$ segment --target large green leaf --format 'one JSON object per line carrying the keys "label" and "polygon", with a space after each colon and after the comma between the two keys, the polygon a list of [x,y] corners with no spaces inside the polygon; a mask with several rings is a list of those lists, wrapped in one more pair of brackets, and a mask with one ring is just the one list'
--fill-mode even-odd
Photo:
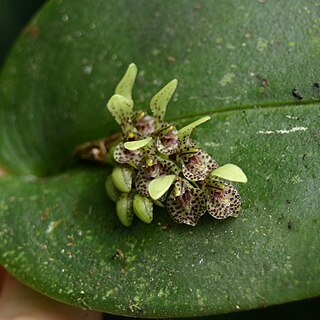
{"label": "large green leaf", "polygon": [[[82,2],[57,0],[48,3],[21,35],[4,68],[0,80],[0,159],[9,174],[0,178],[1,197],[0,202],[0,259],[9,271],[32,287],[57,299],[77,305],[113,313],[151,317],[204,315],[260,307],[315,296],[320,294],[319,192],[320,116],[319,90],[312,84],[320,79],[320,18],[319,5],[312,1],[142,1],[129,0]],[[154,223],[146,225],[136,219],[130,229],[122,227],[116,217],[114,205],[105,196],[104,182],[110,168],[71,166],[71,152],[78,143],[102,137],[117,131],[118,127],[104,106],[130,62],[135,62],[140,68],[134,95],[138,105],[147,107],[151,97],[165,83],[175,77],[179,79],[178,91],[168,108],[167,118],[175,121],[180,128],[202,115],[210,114],[213,119],[196,129],[193,137],[221,164],[234,162],[243,168],[249,179],[248,185],[238,187],[243,200],[240,218],[215,221],[207,215],[194,228],[173,223],[165,210],[156,210]],[[293,87],[298,87],[305,99],[299,100],[291,95]],[[115,255],[120,249],[126,259]]]}

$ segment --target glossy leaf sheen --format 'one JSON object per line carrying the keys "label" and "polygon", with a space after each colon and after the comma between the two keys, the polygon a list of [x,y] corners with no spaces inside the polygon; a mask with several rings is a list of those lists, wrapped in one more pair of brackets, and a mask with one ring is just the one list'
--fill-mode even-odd
{"label": "glossy leaf sheen", "polygon": [[[299,1],[162,1],[98,0],[81,4],[75,0],[49,2],[24,31],[9,57],[0,77],[0,163],[13,175],[0,177],[0,259],[9,271],[32,287],[55,298],[69,303],[112,313],[150,317],[169,317],[213,314],[253,308],[320,295],[319,233],[320,125],[319,91],[312,85],[320,79],[319,55],[320,51],[320,15],[317,1]],[[131,61],[140,66],[133,97],[139,108],[147,108],[151,97],[173,78],[179,79],[179,88],[168,104],[166,119],[175,121],[178,129],[208,114],[212,119],[196,128],[192,136],[219,164],[236,163],[247,173],[249,183],[236,185],[242,197],[242,209],[239,218],[216,221],[207,214],[193,227],[175,224],[164,210],[155,209],[153,222],[147,225],[135,218],[130,228],[124,228],[118,220],[114,204],[105,194],[105,179],[112,169],[94,166],[62,170],[71,159],[70,155],[75,146],[85,141],[94,140],[118,131],[120,127],[104,107]],[[297,100],[290,92],[297,86],[305,99]],[[125,255],[125,260],[113,259],[117,249]]]}

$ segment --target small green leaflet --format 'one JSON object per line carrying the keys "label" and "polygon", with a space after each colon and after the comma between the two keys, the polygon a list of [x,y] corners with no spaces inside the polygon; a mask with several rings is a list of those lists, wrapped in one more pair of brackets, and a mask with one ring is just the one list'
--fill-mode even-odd
{"label": "small green leaflet", "polygon": [[212,171],[211,174],[212,176],[216,176],[230,181],[246,183],[247,182],[247,178],[245,174],[242,170],[241,168],[236,165],[232,164],[227,164],[225,165],[220,167]]}
{"label": "small green leaflet", "polygon": [[162,176],[151,181],[148,186],[148,191],[152,199],[155,200],[159,199],[160,197],[166,193],[176,178],[176,176],[174,175],[165,175],[167,176]]}

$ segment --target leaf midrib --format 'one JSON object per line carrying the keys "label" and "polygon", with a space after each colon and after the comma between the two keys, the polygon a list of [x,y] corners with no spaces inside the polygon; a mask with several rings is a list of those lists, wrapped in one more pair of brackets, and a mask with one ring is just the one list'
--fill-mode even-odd
{"label": "leaf midrib", "polygon": [[316,99],[310,99],[302,101],[301,100],[297,101],[291,101],[269,102],[259,103],[255,104],[241,105],[231,105],[223,107],[215,108],[202,112],[197,112],[192,114],[186,115],[179,117],[171,117],[173,118],[168,117],[168,120],[175,122],[197,117],[200,117],[211,114],[221,114],[229,112],[249,110],[255,110],[279,108],[289,107],[294,106],[294,107],[302,105],[314,105],[320,103],[320,98]]}
{"label": "leaf midrib", "polygon": [[[196,112],[192,114],[186,115],[179,117],[168,117],[168,121],[173,122],[181,121],[190,119],[200,117],[207,115],[217,115],[226,113],[231,112],[238,112],[248,110],[254,110],[283,108],[287,107],[308,106],[312,106],[320,103],[320,98],[316,99],[313,99],[294,101],[267,102],[254,104],[242,105],[231,105],[223,107],[209,109],[203,112]],[[2,168],[0,163],[0,170],[2,174],[0,174],[0,179],[8,176],[15,177],[27,177],[31,175],[29,174],[19,175],[15,174],[11,174]],[[55,173],[53,177],[66,172],[75,167],[74,166],[70,167],[68,166],[66,169]],[[34,174],[30,174],[34,177],[41,179],[41,178],[52,177],[52,175],[34,176]]]}

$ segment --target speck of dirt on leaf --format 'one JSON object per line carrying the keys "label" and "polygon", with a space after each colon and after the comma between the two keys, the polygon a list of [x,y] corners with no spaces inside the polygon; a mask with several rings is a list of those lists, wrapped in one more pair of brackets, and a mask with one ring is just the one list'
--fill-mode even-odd
{"label": "speck of dirt on leaf", "polygon": [[318,90],[318,92],[320,92],[319,88],[320,90],[320,82],[314,82],[313,85],[314,88]]}
{"label": "speck of dirt on leaf", "polygon": [[39,35],[39,29],[37,25],[33,24],[34,25],[30,25],[27,29],[27,31],[30,35],[33,40],[37,39],[37,38]]}
{"label": "speck of dirt on leaf", "polygon": [[90,75],[92,73],[93,69],[93,65],[89,64],[91,65],[88,65],[84,66],[82,70],[85,75]]}
{"label": "speck of dirt on leaf", "polygon": [[118,260],[122,262],[125,262],[126,256],[125,258],[125,254],[119,249],[116,249],[116,250],[115,254],[111,257],[115,260]]}
{"label": "speck of dirt on leaf", "polygon": [[267,48],[268,44],[268,40],[264,39],[260,37],[259,37],[257,41],[256,47],[258,51],[263,51]]}
{"label": "speck of dirt on leaf", "polygon": [[0,167],[0,177],[5,176],[7,174],[5,170],[3,169],[5,168]]}
{"label": "speck of dirt on leaf", "polygon": [[223,41],[222,37],[217,37],[215,40],[216,44],[221,44]]}
{"label": "speck of dirt on leaf", "polygon": [[69,20],[69,16],[66,14],[64,14],[61,18],[63,22],[68,22]]}
{"label": "speck of dirt on leaf", "polygon": [[169,226],[168,224],[163,224],[162,227],[163,230],[167,230]]}
{"label": "speck of dirt on leaf", "polygon": [[46,232],[47,233],[52,233],[59,225],[62,221],[62,219],[60,219],[56,221],[51,221],[48,226]]}
{"label": "speck of dirt on leaf", "polygon": [[303,97],[301,93],[298,88],[293,88],[292,91],[292,95],[299,100],[302,100],[303,98]]}
{"label": "speck of dirt on leaf", "polygon": [[235,74],[231,72],[229,72],[227,73],[223,76],[219,82],[221,86],[226,86],[228,84],[232,83],[233,79],[235,78]]}
{"label": "speck of dirt on leaf", "polygon": [[41,221],[46,221],[48,220],[51,209],[52,208],[47,207],[49,208],[46,208],[41,216]]}

